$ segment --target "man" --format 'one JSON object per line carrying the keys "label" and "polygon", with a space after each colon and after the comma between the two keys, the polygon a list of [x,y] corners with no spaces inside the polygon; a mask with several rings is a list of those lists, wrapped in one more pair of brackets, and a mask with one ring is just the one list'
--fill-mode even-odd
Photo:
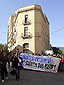
{"label": "man", "polygon": [[3,83],[4,81],[4,60],[2,50],[0,47],[0,60],[1,72],[1,77]]}
{"label": "man", "polygon": [[[20,66],[22,62],[22,60],[19,56],[21,55],[19,53],[16,57],[16,53],[14,53],[12,59],[11,57],[10,65],[11,67],[16,69],[16,80],[20,81],[19,80],[20,74]],[[18,56],[18,57],[17,58],[17,56]]]}
{"label": "man", "polygon": [[23,63],[23,61],[21,57],[20,58],[20,53],[17,54],[18,62],[18,66],[16,72],[16,80],[19,80],[20,78],[20,73],[21,63]]}
{"label": "man", "polygon": [[9,60],[7,56],[5,51],[3,52],[4,64],[4,71],[6,79],[8,79],[8,73],[7,68],[8,70],[7,63],[9,66]]}

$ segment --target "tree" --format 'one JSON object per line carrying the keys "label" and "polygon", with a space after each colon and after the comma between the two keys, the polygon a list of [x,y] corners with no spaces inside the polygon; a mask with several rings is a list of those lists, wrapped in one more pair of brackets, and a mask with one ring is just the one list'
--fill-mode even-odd
{"label": "tree", "polygon": [[0,49],[1,47],[3,51],[7,51],[8,48],[6,44],[0,44]]}
{"label": "tree", "polygon": [[64,55],[64,48],[62,51],[62,55]]}
{"label": "tree", "polygon": [[52,47],[54,54],[62,54],[62,52],[59,48],[53,47]]}

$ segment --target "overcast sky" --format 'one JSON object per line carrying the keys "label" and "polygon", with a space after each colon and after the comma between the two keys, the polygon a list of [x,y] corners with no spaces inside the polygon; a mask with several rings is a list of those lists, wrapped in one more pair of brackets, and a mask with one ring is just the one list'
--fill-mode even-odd
{"label": "overcast sky", "polygon": [[[58,47],[64,47],[64,0],[35,0],[35,3],[41,6],[43,13],[45,13],[49,21],[50,25],[50,42],[52,46],[58,46],[56,47],[60,46]],[[0,0],[0,43],[4,43],[3,44],[7,43],[7,38],[8,24],[8,20],[11,14],[15,13],[15,11],[17,11],[20,7],[28,5],[34,4],[34,0]]]}

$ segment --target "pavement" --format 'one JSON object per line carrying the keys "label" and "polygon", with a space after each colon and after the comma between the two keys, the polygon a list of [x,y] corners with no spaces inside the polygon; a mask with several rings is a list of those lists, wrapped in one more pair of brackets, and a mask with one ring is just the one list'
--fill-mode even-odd
{"label": "pavement", "polygon": [[20,76],[20,80],[18,81],[15,80],[15,76],[11,76],[13,75],[9,74],[9,78],[7,81],[6,79],[4,83],[1,83],[1,77],[0,80],[0,85],[64,85],[64,72],[52,73],[44,72],[34,71],[26,70],[22,70]]}

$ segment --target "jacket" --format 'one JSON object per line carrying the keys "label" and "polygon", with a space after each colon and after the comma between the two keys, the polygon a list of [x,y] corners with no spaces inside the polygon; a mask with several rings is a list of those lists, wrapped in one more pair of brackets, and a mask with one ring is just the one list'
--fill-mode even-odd
{"label": "jacket", "polygon": [[[3,55],[4,54],[0,53],[0,62],[2,62],[2,66],[3,64],[4,66],[4,61],[5,61],[3,57]],[[1,63],[0,63],[0,64],[1,64]]]}
{"label": "jacket", "polygon": [[64,59],[62,58],[61,57],[61,62],[64,63]]}
{"label": "jacket", "polygon": [[[18,67],[19,60],[16,56],[15,59],[13,56],[11,59],[12,64],[12,68],[13,68],[17,69]],[[20,63],[23,63],[23,61],[21,57],[18,58],[20,58],[22,62]]]}

